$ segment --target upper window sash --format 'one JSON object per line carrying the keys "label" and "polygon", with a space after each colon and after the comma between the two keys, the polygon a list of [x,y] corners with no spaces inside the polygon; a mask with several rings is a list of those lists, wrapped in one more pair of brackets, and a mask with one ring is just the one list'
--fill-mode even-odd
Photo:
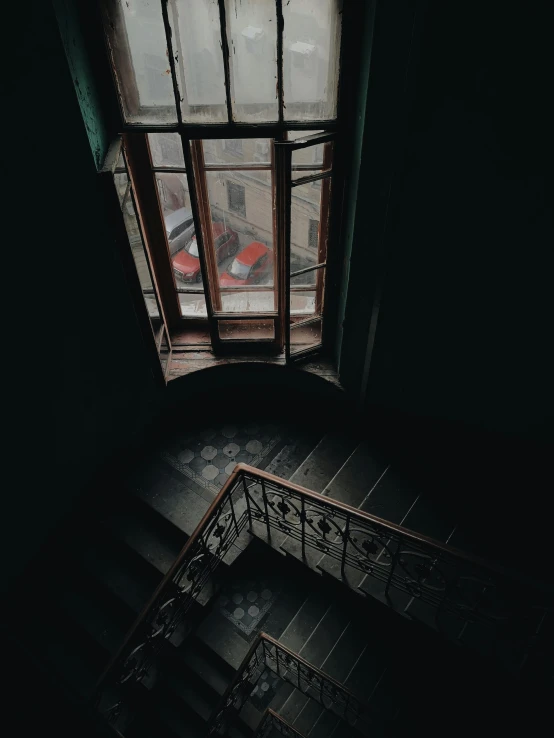
{"label": "upper window sash", "polygon": [[337,111],[341,28],[341,0],[103,0],[103,14],[106,39],[124,123],[128,125],[160,126],[220,124],[263,124],[301,122],[329,122],[336,119]]}

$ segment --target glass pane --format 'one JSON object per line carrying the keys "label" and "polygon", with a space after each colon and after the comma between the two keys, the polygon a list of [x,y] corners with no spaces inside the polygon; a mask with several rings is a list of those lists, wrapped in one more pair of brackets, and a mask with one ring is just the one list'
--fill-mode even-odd
{"label": "glass pane", "polygon": [[290,314],[293,323],[295,319],[305,319],[316,314],[316,290],[307,290],[305,291],[291,292],[290,299]]}
{"label": "glass pane", "polygon": [[[324,253],[320,253],[320,221],[322,186],[323,179],[318,181],[305,184],[292,188],[291,207],[290,273],[294,273],[299,270],[314,266],[326,259]],[[291,278],[291,284],[295,285],[304,284],[313,284],[313,273]]]}
{"label": "glass pane", "polygon": [[274,320],[241,320],[222,321],[221,319],[218,323],[219,336],[221,340],[273,340],[275,337]]}
{"label": "glass pane", "polygon": [[227,33],[231,52],[230,59],[232,99],[235,120],[243,122],[265,122],[278,120],[278,103],[276,82],[277,76],[276,39],[277,27],[275,0],[226,0]]}
{"label": "glass pane", "polygon": [[206,172],[213,226],[214,242],[223,312],[250,312],[273,311],[275,307],[273,284],[274,269],[272,180],[270,171],[234,171]]}
{"label": "glass pane", "polygon": [[130,183],[126,173],[116,173],[115,178],[115,184],[122,210],[125,225],[133,257],[149,316],[153,318],[160,318],[160,312],[151,276],[150,267],[143,243],[142,236],[134,204]]}
{"label": "glass pane", "polygon": [[182,144],[180,135],[176,133],[148,133],[148,139],[153,165],[156,167],[180,167],[185,168]]}
{"label": "glass pane", "polygon": [[182,317],[193,318],[207,318],[207,310],[205,296],[203,292],[195,294],[178,294],[181,310]]}
{"label": "glass pane", "polygon": [[256,138],[248,139],[220,139],[206,140],[203,142],[205,165],[234,164],[251,164],[271,166],[271,151],[272,141],[269,139],[260,139]]}
{"label": "glass pane", "polygon": [[189,243],[194,235],[195,231],[187,179],[185,174],[175,173],[166,173],[156,172],[156,177],[160,202],[164,218],[170,253],[172,257]]}
{"label": "glass pane", "polygon": [[319,144],[293,151],[291,157],[292,170],[291,175],[292,180],[311,175],[316,174],[323,171],[324,157],[325,153],[325,170],[330,170],[332,158],[332,143]]}
{"label": "glass pane", "polygon": [[219,122],[227,120],[225,81],[221,40],[221,30],[217,0],[173,0],[169,5],[169,17],[172,30],[173,48],[176,59],[176,69],[180,87],[182,116],[185,122]]}
{"label": "glass pane", "polygon": [[340,10],[341,0],[290,0],[283,3],[284,30],[283,43],[283,68],[285,109],[284,114],[286,120],[323,120],[336,118],[336,108],[340,42]]}
{"label": "glass pane", "polygon": [[290,342],[291,354],[297,353],[304,350],[315,347],[321,344],[322,338],[322,320],[319,319],[306,325],[301,324],[290,326]]}
{"label": "glass pane", "polygon": [[124,116],[127,121],[148,124],[172,123],[177,121],[174,92],[169,64],[160,0],[114,0],[110,3],[103,3],[106,33],[115,68]]}

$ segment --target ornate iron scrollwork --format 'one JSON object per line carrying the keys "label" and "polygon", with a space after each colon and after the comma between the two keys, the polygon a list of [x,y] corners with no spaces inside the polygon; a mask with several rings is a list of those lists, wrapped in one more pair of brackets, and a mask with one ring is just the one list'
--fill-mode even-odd
{"label": "ornate iron scrollwork", "polygon": [[[347,566],[383,583],[385,595],[391,588],[429,605],[438,629],[441,616],[454,614],[462,625],[476,621],[483,621],[508,633],[513,621],[529,623],[529,643],[533,643],[538,619],[552,609],[551,593],[546,604],[534,603],[501,574],[481,563],[454,550],[327,498],[289,484],[285,481],[242,465],[237,468],[216,499],[210,517],[197,528],[163,582],[147,612],[143,612],[136,626],[104,676],[96,696],[98,706],[106,689],[110,696],[105,714],[115,723],[119,719],[123,697],[113,697],[112,691],[126,689],[146,678],[166,640],[184,636],[180,629],[187,626],[187,614],[213,573],[244,528],[255,522],[277,529],[301,543],[303,553],[308,547],[340,562],[342,573]],[[330,705],[350,721],[359,719],[360,704],[352,697],[344,704],[344,693],[334,684],[274,643],[264,642],[263,662],[297,687],[318,694],[322,704]],[[244,681],[237,683],[235,697],[230,696],[229,709],[254,673],[245,671]]]}

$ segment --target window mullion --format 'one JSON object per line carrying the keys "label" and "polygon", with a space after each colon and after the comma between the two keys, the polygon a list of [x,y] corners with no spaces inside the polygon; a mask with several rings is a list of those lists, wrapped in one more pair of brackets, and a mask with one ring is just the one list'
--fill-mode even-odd
{"label": "window mullion", "polygon": [[181,313],[170,258],[165,228],[159,200],[155,176],[152,170],[152,163],[146,133],[124,134],[124,143],[130,177],[137,208],[137,212],[144,237],[145,244],[167,323],[170,328],[180,323]]}
{"label": "window mullion", "polygon": [[283,142],[278,142],[274,145],[275,167],[275,200],[278,259],[279,268],[277,277],[278,293],[278,308],[281,342],[281,349],[285,346],[287,359],[290,359],[290,349],[288,337],[290,318],[290,226],[291,191],[290,182],[290,172],[292,153]]}
{"label": "window mullion", "polygon": [[282,7],[282,0],[276,0],[277,34],[277,83],[279,124],[283,124],[284,116],[284,98],[283,75],[283,45],[284,23],[284,19]]}
{"label": "window mullion", "polygon": [[162,15],[166,39],[167,49],[167,54],[170,67],[173,89],[175,100],[177,118],[178,124],[182,124],[181,98],[175,65],[175,54],[173,48],[172,33],[168,15],[168,0],[161,0]]}
{"label": "window mullion", "polygon": [[233,111],[231,89],[230,60],[230,54],[227,33],[226,13],[225,6],[225,0],[218,0],[220,21],[221,37],[221,46],[223,57],[223,62],[225,81],[226,99],[228,122],[232,124],[234,120]]}
{"label": "window mullion", "polygon": [[[320,229],[318,243],[318,263],[326,262],[327,258],[329,215],[330,209],[331,177],[322,180],[322,185],[320,209]],[[324,293],[325,275],[326,269],[321,269],[317,271],[316,282],[316,305],[315,303],[316,314],[321,315],[324,304]],[[328,143],[324,145],[323,162],[323,170],[331,169],[332,163],[332,145]]]}
{"label": "window mullion", "polygon": [[[206,177],[202,141],[195,140],[190,142],[192,155],[194,181],[196,188],[196,196],[198,204],[198,216],[200,223],[202,239],[200,245],[204,259],[204,279],[207,286],[212,315],[222,309],[217,264],[215,253],[211,213],[207,181]],[[212,332],[216,331],[212,319],[211,324]]]}

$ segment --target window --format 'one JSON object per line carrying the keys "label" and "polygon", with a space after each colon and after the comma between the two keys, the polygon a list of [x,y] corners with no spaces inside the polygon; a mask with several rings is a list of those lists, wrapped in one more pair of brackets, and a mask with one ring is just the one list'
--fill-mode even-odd
{"label": "window", "polygon": [[237,184],[228,180],[227,185],[228,205],[230,210],[243,216],[246,217],[245,187]]}
{"label": "window", "polygon": [[[155,4],[147,0],[102,0],[104,24],[124,129],[123,141],[133,186],[133,196],[151,259],[152,291],[163,310],[169,333],[200,321],[208,323],[214,351],[233,351],[233,342],[244,340],[270,342],[273,352],[286,352],[287,358],[308,353],[323,344],[331,213],[340,193],[333,170],[333,150],[338,137],[337,112],[342,0],[174,0]],[[118,196],[125,202],[125,182],[118,184]]]}

